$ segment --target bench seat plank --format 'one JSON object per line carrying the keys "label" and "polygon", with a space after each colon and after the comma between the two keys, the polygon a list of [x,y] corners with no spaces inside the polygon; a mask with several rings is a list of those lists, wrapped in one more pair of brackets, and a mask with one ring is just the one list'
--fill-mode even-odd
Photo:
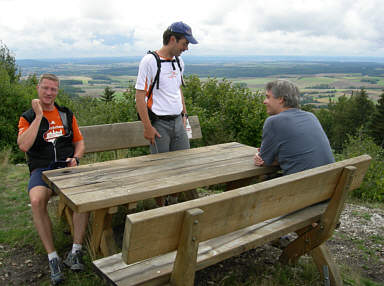
{"label": "bench seat plank", "polygon": [[[238,255],[245,251],[255,248],[286,234],[302,228],[318,221],[327,206],[327,203],[321,203],[279,218],[267,221],[215,238],[200,243],[199,246],[196,271],[202,269],[233,256]],[[93,261],[96,271],[101,272],[102,276],[106,277],[111,284],[120,286],[129,285],[162,285],[169,280],[176,254],[176,250],[169,253],[129,265],[125,264],[120,253],[99,260]]]}

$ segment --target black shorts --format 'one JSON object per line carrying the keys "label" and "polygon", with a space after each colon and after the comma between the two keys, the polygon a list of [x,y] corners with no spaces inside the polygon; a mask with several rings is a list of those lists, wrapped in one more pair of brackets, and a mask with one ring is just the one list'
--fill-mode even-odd
{"label": "black shorts", "polygon": [[33,188],[37,186],[43,186],[48,188],[48,185],[43,181],[42,176],[42,172],[47,170],[51,170],[53,168],[35,168],[30,175],[30,179],[28,185],[28,193]]}

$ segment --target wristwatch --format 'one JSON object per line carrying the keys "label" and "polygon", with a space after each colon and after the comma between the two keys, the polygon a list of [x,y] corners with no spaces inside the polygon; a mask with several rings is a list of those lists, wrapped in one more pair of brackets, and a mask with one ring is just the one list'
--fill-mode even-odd
{"label": "wristwatch", "polygon": [[77,165],[79,165],[79,158],[77,157],[73,157],[76,161]]}
{"label": "wristwatch", "polygon": [[186,117],[184,118],[188,119],[188,114],[186,113],[181,113],[182,117]]}

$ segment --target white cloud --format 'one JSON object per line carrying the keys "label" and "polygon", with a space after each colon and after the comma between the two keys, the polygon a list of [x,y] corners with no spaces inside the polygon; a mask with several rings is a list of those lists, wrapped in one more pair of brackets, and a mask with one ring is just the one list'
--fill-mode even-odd
{"label": "white cloud", "polygon": [[384,7],[379,0],[326,0],[316,1],[294,0],[228,0],[224,1],[216,0],[207,1],[197,0],[184,3],[169,0],[158,1],[84,0],[51,1],[43,0],[28,1],[24,0],[0,0],[0,38],[18,58],[74,57],[95,56],[119,56],[142,55],[149,49],[157,49],[161,47],[163,31],[173,22],[182,20],[190,25],[199,44],[190,46],[190,53],[194,55],[337,55],[384,56],[384,37],[382,31],[384,24]]}

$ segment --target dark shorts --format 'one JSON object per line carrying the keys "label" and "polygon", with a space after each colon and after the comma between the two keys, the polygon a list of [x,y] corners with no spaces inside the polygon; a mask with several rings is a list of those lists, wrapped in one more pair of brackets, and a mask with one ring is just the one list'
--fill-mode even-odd
{"label": "dark shorts", "polygon": [[38,169],[34,169],[30,175],[30,177],[28,187],[28,193],[33,188],[37,186],[43,186],[48,188],[48,185],[43,181],[42,176],[42,172],[47,170],[51,170],[53,168],[36,168]]}

